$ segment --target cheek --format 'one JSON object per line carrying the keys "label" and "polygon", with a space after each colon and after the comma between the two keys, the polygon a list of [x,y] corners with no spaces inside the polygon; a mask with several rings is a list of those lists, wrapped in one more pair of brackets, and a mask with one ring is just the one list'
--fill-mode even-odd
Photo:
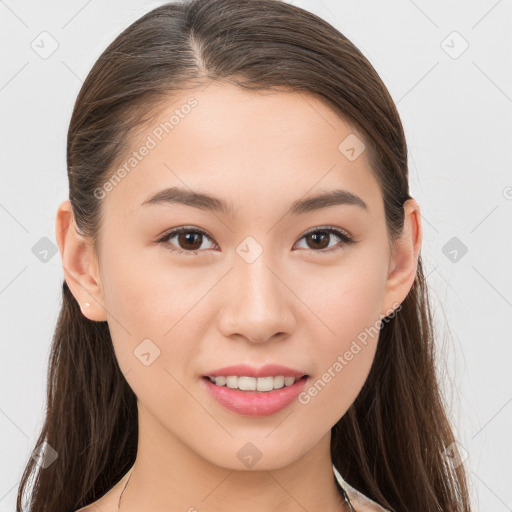
{"label": "cheek", "polygon": [[298,401],[304,412],[303,416],[306,428],[315,428],[318,422],[315,418],[321,415],[323,427],[327,429],[333,427],[346,412],[356,399],[366,381],[374,358],[376,347],[376,341],[362,342],[356,340],[348,344],[344,343],[340,350],[332,351],[326,359],[324,365],[315,376],[299,396]]}
{"label": "cheek", "polygon": [[329,329],[319,324],[315,330],[308,333],[308,338],[315,340],[314,361],[314,374],[309,384],[299,398],[299,402],[309,413],[304,416],[306,424],[312,429],[317,422],[314,418],[318,414],[324,415],[324,426],[331,427],[342,417],[357,397],[367,378],[374,359],[378,341],[380,303],[372,292],[374,287],[361,287],[359,281],[359,288],[337,294],[330,290],[326,291],[331,299],[318,314]]}
{"label": "cheek", "polygon": [[[306,338],[314,341],[314,377],[299,399],[303,407],[318,411],[324,411],[329,425],[334,425],[355,400],[366,380],[374,358],[380,330],[380,314],[385,282],[385,268],[382,262],[375,258],[370,251],[366,254],[362,253],[339,268],[317,271],[312,280],[302,284],[298,293],[314,314],[307,314],[312,320],[303,323],[307,330]],[[312,427],[315,423],[314,414],[305,415],[305,419]]]}
{"label": "cheek", "polygon": [[188,303],[194,300],[194,289],[189,285],[195,281],[190,279],[190,275],[171,265],[166,265],[165,258],[161,257],[156,262],[154,255],[164,250],[156,247],[130,248],[128,243],[121,243],[113,247],[105,247],[106,258],[103,265],[105,277],[104,293],[105,304],[110,314],[124,324],[128,331],[147,337],[154,336],[161,339],[184,313]]}
{"label": "cheek", "polygon": [[369,247],[365,250],[348,252],[347,257],[340,260],[339,265],[321,266],[310,265],[304,268],[293,278],[295,282],[294,291],[311,312],[309,322],[302,322],[308,328],[315,329],[317,336],[310,338],[318,341],[318,332],[322,332],[321,338],[330,349],[340,349],[366,329],[375,325],[379,318],[385,290],[386,264],[383,258],[376,258],[374,254],[379,254],[379,250]]}
{"label": "cheek", "polygon": [[[106,257],[103,264],[104,302],[107,312],[109,327],[119,364],[126,375],[132,370],[138,370],[131,374],[133,379],[140,370],[163,373],[167,369],[174,374],[177,368],[185,368],[187,359],[192,356],[194,345],[191,340],[201,338],[195,327],[201,324],[194,315],[199,309],[194,306],[211,285],[199,283],[192,287],[186,284],[193,282],[186,273],[178,272],[170,267],[166,269],[146,261],[144,255],[145,251],[139,251],[136,257],[128,256],[136,251],[124,251],[119,246],[105,248]],[[144,362],[155,361],[146,367]]]}

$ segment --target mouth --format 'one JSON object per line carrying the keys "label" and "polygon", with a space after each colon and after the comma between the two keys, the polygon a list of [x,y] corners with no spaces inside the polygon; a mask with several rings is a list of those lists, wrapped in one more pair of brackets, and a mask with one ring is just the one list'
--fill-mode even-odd
{"label": "mouth", "polygon": [[275,414],[291,405],[306,386],[309,378],[308,373],[295,376],[287,376],[279,375],[260,377],[255,377],[240,375],[226,375],[204,376],[200,379],[207,393],[217,402],[226,409],[239,415],[250,417],[263,417]]}
{"label": "mouth", "polygon": [[225,387],[242,391],[250,391],[269,392],[294,385],[298,381],[307,379],[309,377],[308,373],[300,376],[287,376],[281,375],[261,377],[242,376],[232,375],[204,376],[202,377],[218,387]]}

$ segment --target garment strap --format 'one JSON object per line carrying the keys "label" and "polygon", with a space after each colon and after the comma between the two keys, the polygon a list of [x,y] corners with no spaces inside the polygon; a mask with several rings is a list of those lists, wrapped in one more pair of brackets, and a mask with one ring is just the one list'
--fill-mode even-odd
{"label": "garment strap", "polygon": [[338,478],[335,478],[335,482],[337,487],[341,494],[344,500],[349,506],[351,512],[356,512],[351,503],[351,500],[344,488],[341,486],[337,479]]}

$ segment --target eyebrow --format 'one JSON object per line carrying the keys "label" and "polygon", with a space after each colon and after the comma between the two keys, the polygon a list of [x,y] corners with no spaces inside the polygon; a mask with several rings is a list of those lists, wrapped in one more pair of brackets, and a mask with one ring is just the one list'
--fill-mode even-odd
{"label": "eyebrow", "polygon": [[[222,199],[204,193],[193,191],[178,187],[171,187],[159,191],[144,201],[141,205],[170,204],[180,204],[201,209],[207,211],[222,213],[222,214],[234,216],[234,210],[233,205]],[[339,189],[325,192],[304,199],[300,199],[293,202],[289,210],[292,215],[298,215],[338,205],[354,205],[367,210],[368,206],[360,197],[346,190]]]}

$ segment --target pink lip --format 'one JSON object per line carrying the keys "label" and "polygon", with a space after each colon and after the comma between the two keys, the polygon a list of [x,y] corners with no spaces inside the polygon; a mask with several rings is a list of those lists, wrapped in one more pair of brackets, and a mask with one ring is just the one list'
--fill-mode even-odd
{"label": "pink lip", "polygon": [[271,415],[280,411],[292,403],[303,390],[310,377],[305,377],[298,380],[292,385],[271,391],[266,392],[252,391],[244,391],[237,389],[232,389],[225,386],[218,386],[211,382],[208,377],[202,377],[201,381],[207,390],[214,399],[227,409],[238,414],[251,417],[262,417]]}
{"label": "pink lip", "polygon": [[306,372],[293,369],[279,365],[273,364],[268,364],[260,368],[256,368],[245,365],[238,365],[221,368],[205,374],[205,376],[239,376],[260,377],[277,376],[281,375],[287,377],[293,377],[299,379],[308,373]]}

